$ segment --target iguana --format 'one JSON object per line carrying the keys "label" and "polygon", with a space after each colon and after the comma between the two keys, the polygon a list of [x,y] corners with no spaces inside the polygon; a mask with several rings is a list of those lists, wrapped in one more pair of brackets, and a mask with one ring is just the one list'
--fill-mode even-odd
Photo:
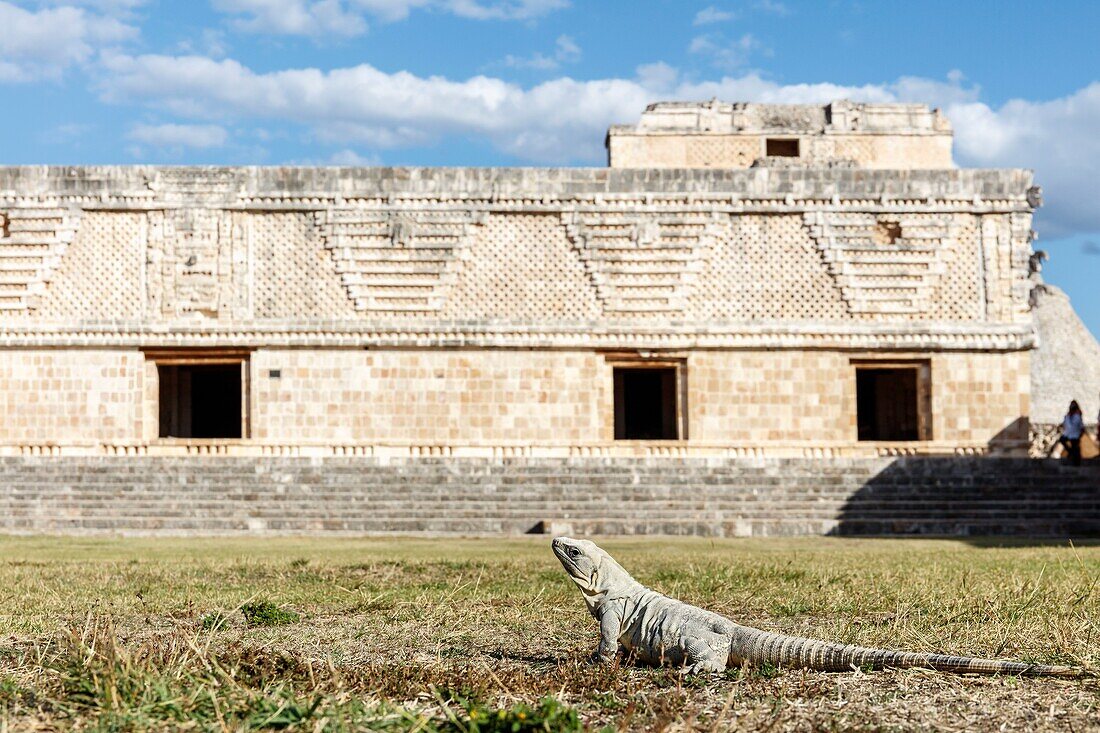
{"label": "iguana", "polygon": [[854,669],[925,668],[947,672],[1068,677],[1086,677],[1087,671],[1068,667],[859,647],[767,632],[742,626],[718,614],[669,598],[640,584],[607,553],[590,541],[559,537],[552,541],[552,550],[583,595],[590,612],[599,622],[600,640],[592,661],[613,662],[620,648],[646,664],[682,666],[689,673],[720,673],[730,666],[765,663],[825,671],[846,671]]}

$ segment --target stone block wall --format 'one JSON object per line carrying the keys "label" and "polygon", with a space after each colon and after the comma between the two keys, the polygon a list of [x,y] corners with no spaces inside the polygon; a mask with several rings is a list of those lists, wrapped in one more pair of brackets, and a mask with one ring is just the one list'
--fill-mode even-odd
{"label": "stone block wall", "polygon": [[855,364],[889,364],[928,360],[931,368],[931,414],[933,439],[967,444],[996,442],[1003,445],[1026,441],[1030,371],[1028,353],[960,353],[791,351],[759,352],[698,351],[688,359],[691,436],[699,440],[845,442],[856,441]]}
{"label": "stone block wall", "polygon": [[0,443],[67,443],[132,442],[140,439],[143,416],[143,355],[135,350],[41,350],[0,350]]}
{"label": "stone block wall", "polygon": [[[405,351],[323,350],[264,350],[252,356],[254,438],[275,441],[411,442],[429,445],[528,441],[546,443],[592,442],[612,438],[610,375],[599,355],[587,352],[409,350]],[[279,371],[279,379],[270,378],[271,370]]]}
{"label": "stone block wall", "polygon": [[[617,364],[645,364],[648,359],[586,350],[459,349],[294,349],[260,348],[248,356],[250,440],[275,443],[458,445],[582,445],[608,442],[614,439],[613,367]],[[663,362],[682,364],[682,404],[689,443],[752,445],[781,442],[811,445],[852,443],[856,440],[855,363],[930,362],[932,438],[939,443],[966,445],[1007,444],[1026,439],[1030,378],[1028,352],[990,353],[857,352],[794,350],[702,350],[660,354]],[[0,351],[0,444],[149,444],[158,434],[157,364],[139,350],[15,350]]]}
{"label": "stone block wall", "polygon": [[847,355],[839,352],[809,351],[731,352],[711,351],[692,354],[688,359],[689,423],[692,437],[699,440],[755,442],[783,440],[792,441],[825,442],[855,440],[855,384]]}
{"label": "stone block wall", "polygon": [[[264,350],[252,356],[254,438],[275,441],[407,442],[429,444],[479,444],[525,442],[544,444],[580,444],[613,440],[613,357],[585,351],[467,350]],[[1025,442],[1030,378],[1027,353],[892,353],[797,350],[769,351],[713,351],[683,353],[687,434],[692,441],[751,444],[772,442],[841,443],[856,441],[855,364],[931,362],[932,435],[935,440],[964,444]],[[280,379],[269,378],[271,369],[279,370]]]}
{"label": "stone block wall", "polygon": [[1028,441],[1027,417],[1030,413],[1030,352],[1018,352],[1013,354],[982,353],[966,354],[941,354],[933,356],[933,403],[932,408],[935,434],[961,441],[996,441],[1022,444]]}

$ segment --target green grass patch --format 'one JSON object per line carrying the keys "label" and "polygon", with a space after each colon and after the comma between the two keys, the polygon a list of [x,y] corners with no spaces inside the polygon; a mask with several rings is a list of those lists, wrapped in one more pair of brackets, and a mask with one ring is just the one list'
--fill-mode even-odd
{"label": "green grass patch", "polygon": [[281,608],[272,602],[264,600],[247,603],[241,606],[241,611],[247,626],[278,626],[296,623],[301,619],[298,613]]}
{"label": "green grass patch", "polygon": [[205,614],[200,621],[201,628],[208,631],[218,631],[226,627],[230,621],[230,617],[218,611]]}
{"label": "green grass patch", "polygon": [[467,705],[465,719],[453,721],[457,729],[475,733],[533,733],[537,731],[554,731],[560,733],[578,733],[584,729],[576,710],[551,697],[545,697],[535,705],[520,702],[508,707],[496,708],[492,706],[478,703]]}

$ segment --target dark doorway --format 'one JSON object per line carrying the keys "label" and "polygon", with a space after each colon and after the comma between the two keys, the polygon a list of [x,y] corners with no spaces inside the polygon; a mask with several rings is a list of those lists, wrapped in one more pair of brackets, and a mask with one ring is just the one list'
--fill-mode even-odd
{"label": "dark doorway", "polygon": [[800,153],[799,148],[799,139],[794,139],[768,138],[765,143],[766,151],[766,155],[770,157],[799,157]]}
{"label": "dark doorway", "polygon": [[915,441],[921,439],[921,425],[919,403],[919,368],[880,368],[858,367],[856,371],[858,439],[862,441]]}
{"label": "dark doorway", "polygon": [[615,440],[675,440],[679,438],[677,415],[677,368],[614,368],[615,425]]}
{"label": "dark doorway", "polygon": [[242,364],[237,362],[226,364],[179,365],[158,364],[159,390],[160,438],[242,438]]}

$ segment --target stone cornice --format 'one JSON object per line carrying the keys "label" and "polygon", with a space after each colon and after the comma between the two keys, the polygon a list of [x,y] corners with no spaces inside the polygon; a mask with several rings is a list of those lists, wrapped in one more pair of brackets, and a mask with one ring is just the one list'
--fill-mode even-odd
{"label": "stone cornice", "polygon": [[460,324],[369,326],[348,322],[292,323],[241,326],[171,322],[157,325],[107,324],[0,326],[0,348],[82,347],[87,348],[221,347],[229,345],[247,348],[281,347],[350,348],[469,348],[674,350],[701,349],[825,349],[907,351],[1013,351],[1033,348],[1036,340],[1031,326],[980,325],[975,327],[899,325],[848,326],[808,325],[654,328],[643,326],[618,328],[603,326],[553,327],[525,324],[468,325]]}
{"label": "stone cornice", "polygon": [[0,167],[0,205],[11,207],[53,205],[92,210],[143,210],[173,208],[221,208],[256,211],[405,206],[452,206],[493,211],[556,211],[586,207],[653,207],[658,211],[670,206],[745,213],[816,210],[836,206],[866,210],[972,211],[976,213],[1031,210],[1038,199],[1028,194],[1033,178],[1027,170],[883,170],[808,168],[773,169],[440,168],[303,168],[269,167],[214,168],[114,167],[43,167]]}

